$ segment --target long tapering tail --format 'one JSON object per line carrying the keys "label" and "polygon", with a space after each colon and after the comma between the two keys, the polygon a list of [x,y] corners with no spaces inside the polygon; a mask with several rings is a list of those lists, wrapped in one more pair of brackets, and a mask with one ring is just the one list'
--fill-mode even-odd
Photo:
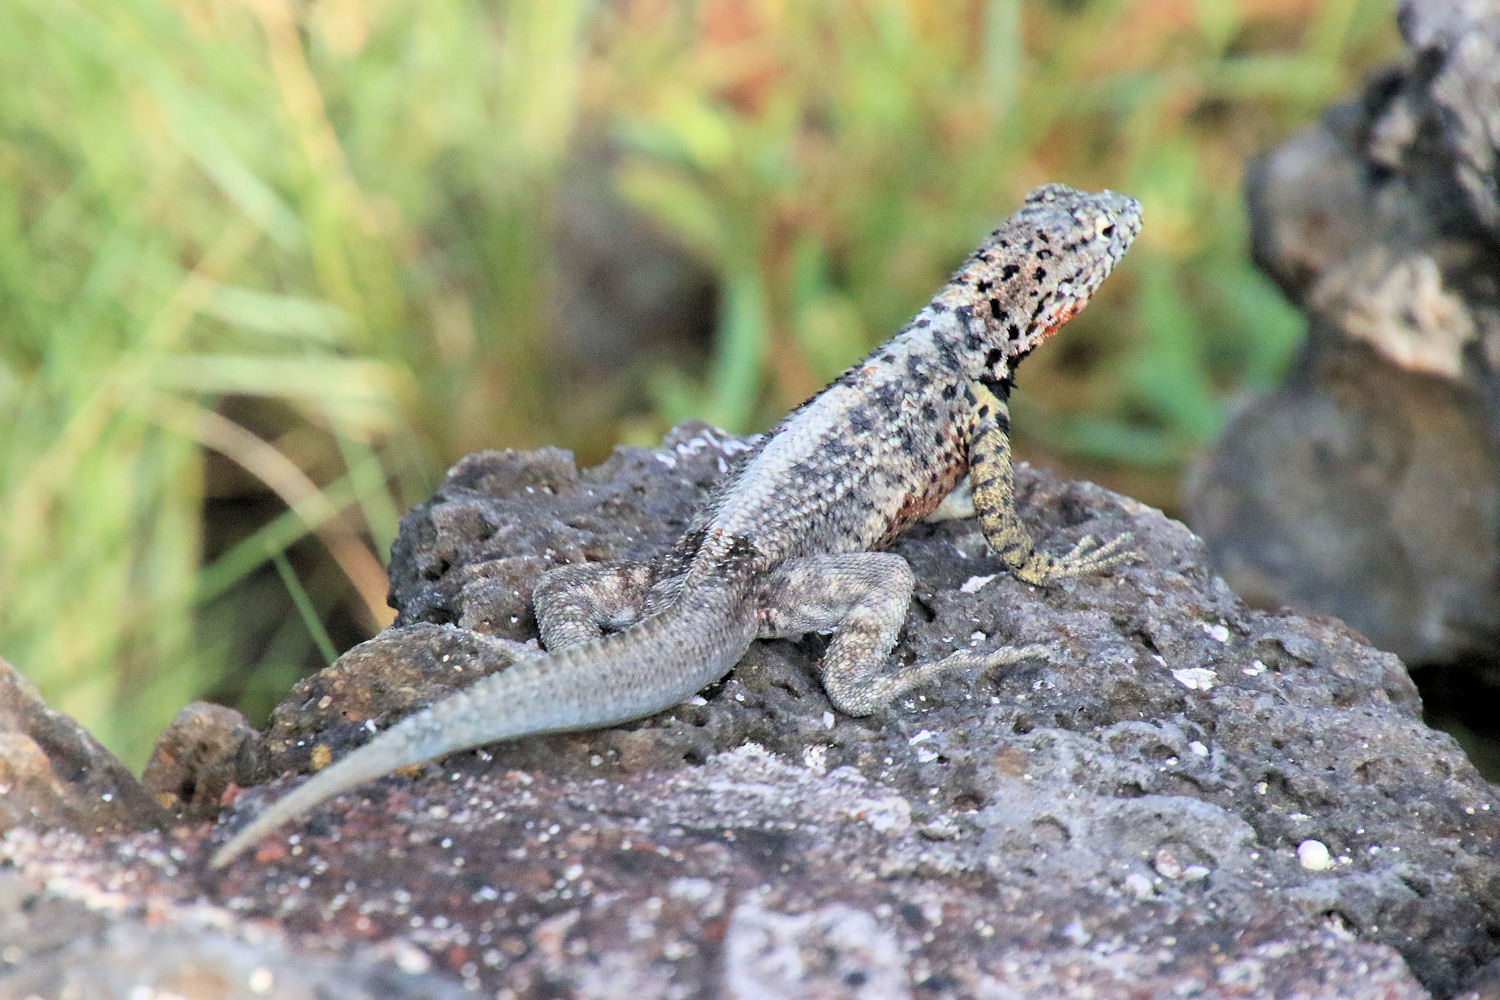
{"label": "long tapering tail", "polygon": [[331,797],[399,768],[462,749],[525,736],[605,727],[660,712],[725,675],[742,656],[756,632],[754,617],[741,594],[727,588],[686,592],[667,610],[622,632],[523,660],[401,721],[329,768],[317,773],[250,822],[214,853],[209,866],[219,869],[273,829]]}

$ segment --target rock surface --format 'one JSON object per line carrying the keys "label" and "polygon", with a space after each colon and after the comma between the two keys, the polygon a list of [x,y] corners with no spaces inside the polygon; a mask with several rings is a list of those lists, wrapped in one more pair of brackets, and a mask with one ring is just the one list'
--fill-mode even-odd
{"label": "rock surface", "polygon": [[36,689],[8,663],[0,659],[0,833],[21,826],[84,831],[163,828],[171,822],[171,815],[146,793],[124,765],[73,720],[47,708]]}
{"label": "rock surface", "polygon": [[1184,497],[1188,520],[1207,542],[1214,563],[1241,595],[1264,607],[1282,604],[1339,616],[1375,642],[1414,663],[1500,662],[1500,241],[1500,0],[1410,0],[1400,5],[1399,24],[1409,52],[1408,62],[1372,80],[1365,92],[1251,167],[1247,179],[1254,258],[1309,318],[1309,337],[1300,359],[1279,391],[1248,404],[1230,423],[1215,448],[1189,475]]}
{"label": "rock surface", "polygon": [[343,955],[318,956],[299,952],[287,934],[264,928],[230,926],[223,913],[204,908],[170,907],[115,886],[74,879],[65,871],[49,871],[45,881],[36,874],[0,870],[0,1000],[264,1000],[364,1000],[399,997],[409,1000],[461,1000],[472,995],[446,975],[403,970],[432,964],[416,949],[365,947]]}
{"label": "rock surface", "polygon": [[218,815],[226,795],[232,795],[235,788],[252,783],[260,770],[257,765],[260,743],[259,736],[238,711],[206,702],[193,702],[181,709],[166,730],[158,736],[140,782],[157,800],[182,818],[211,820]]}
{"label": "rock surface", "polygon": [[[293,785],[286,776],[242,795],[220,825],[130,836],[14,831],[0,850],[29,886],[0,950],[14,977],[68,964],[33,912],[92,906],[103,929],[139,954],[141,914],[154,931],[198,942],[204,964],[229,945],[274,948],[277,969],[403,969],[497,996],[871,997],[1423,997],[1483,989],[1500,937],[1500,808],[1452,740],[1421,725],[1418,698],[1401,664],[1334,623],[1250,610],[1203,568],[1202,544],[1175,521],[1093,486],[1059,481],[1021,466],[1017,474],[1023,514],[1055,550],[1082,536],[1134,530],[1138,559],[1107,574],[1039,592],[1004,575],[972,521],[919,526],[896,544],[919,577],[899,657],[928,659],[969,644],[1055,643],[1062,652],[986,675],[946,677],[873,719],[844,718],[831,710],[815,678],[823,638],[757,643],[726,681],[661,716],[608,731],[528,740],[455,756],[344,796],[280,831],[223,873],[205,870],[206,854],[241,820]],[[568,560],[643,555],[668,540],[743,443],[688,425],[654,451],[623,449],[600,467],[578,472],[562,452],[486,453],[460,461],[434,499],[406,516],[390,573],[401,624],[295,688],[254,753],[264,776],[317,765],[367,738],[371,727],[509,662],[533,631],[525,596],[542,568]],[[339,996],[441,995],[348,977]]]}

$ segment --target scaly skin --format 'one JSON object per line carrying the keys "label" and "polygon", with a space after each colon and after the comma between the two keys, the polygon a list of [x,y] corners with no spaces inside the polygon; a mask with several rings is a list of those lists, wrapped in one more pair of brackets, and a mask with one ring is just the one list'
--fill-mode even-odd
{"label": "scaly skin", "polygon": [[822,668],[824,688],[835,707],[852,715],[867,714],[942,671],[1007,663],[1046,651],[1037,647],[956,653],[940,661],[892,671],[886,662],[905,617],[914,578],[904,559],[878,550],[935,508],[967,473],[985,537],[1018,579],[1036,584],[1109,567],[1126,556],[1123,537],[1098,546],[1089,538],[1061,558],[1040,553],[1014,511],[1006,405],[1017,363],[1082,308],[1128,248],[1142,224],[1138,202],[1113,192],[1090,194],[1051,184],[1031,193],[1020,210],[993,232],[909,325],[785,419],[735,466],[671,548],[649,564],[573,565],[546,573],[533,594],[546,653],[525,659],[396,724],[275,803],[217,850],[210,864],[219,868],[273,829],[332,796],[396,769],[464,748],[536,734],[599,728],[662,711],[727,674],[754,639],[832,631]]}

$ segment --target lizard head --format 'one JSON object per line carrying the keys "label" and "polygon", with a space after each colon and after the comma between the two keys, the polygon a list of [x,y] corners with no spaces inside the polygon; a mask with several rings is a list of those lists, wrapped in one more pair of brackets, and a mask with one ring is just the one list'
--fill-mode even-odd
{"label": "lizard head", "polygon": [[1126,251],[1142,226],[1141,206],[1133,197],[1109,191],[1098,193],[1081,192],[1059,184],[1048,184],[1029,193],[1020,209],[987,237],[939,296],[951,308],[967,307],[973,325],[984,324],[987,342],[1000,347],[1008,358],[1023,357],[1079,312]]}

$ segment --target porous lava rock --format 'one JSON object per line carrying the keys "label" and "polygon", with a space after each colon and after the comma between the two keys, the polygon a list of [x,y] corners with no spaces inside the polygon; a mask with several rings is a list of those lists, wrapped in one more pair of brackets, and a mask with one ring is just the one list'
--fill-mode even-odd
{"label": "porous lava rock", "polygon": [[[621,448],[601,466],[580,471],[559,451],[482,453],[459,462],[431,500],[406,515],[390,572],[399,624],[293,690],[256,752],[269,783],[242,793],[218,823],[129,836],[19,831],[0,848],[14,867],[69,902],[115,890],[109,920],[275,939],[284,963],[359,955],[496,996],[871,997],[1446,997],[1487,983],[1500,939],[1500,823],[1492,792],[1449,737],[1422,725],[1419,698],[1400,662],[1333,621],[1251,609],[1204,567],[1203,544],[1178,522],[1103,489],[1018,466],[1019,509],[1051,550],[1130,530],[1135,558],[1109,572],[1038,590],[1008,577],[971,520],[917,526],[895,544],[918,580],[897,657],[924,661],[963,647],[1041,643],[1055,652],[989,673],[944,676],[870,719],[840,716],[816,680],[824,637],[756,643],[728,677],[689,702],[633,725],[467,751],[372,783],[282,828],[222,872],[205,868],[212,846],[299,780],[397,716],[514,660],[534,634],[526,594],[545,567],[579,559],[635,558],[665,545],[746,443],[700,425],[684,425],[656,449]],[[47,960],[21,949],[20,965]]]}

